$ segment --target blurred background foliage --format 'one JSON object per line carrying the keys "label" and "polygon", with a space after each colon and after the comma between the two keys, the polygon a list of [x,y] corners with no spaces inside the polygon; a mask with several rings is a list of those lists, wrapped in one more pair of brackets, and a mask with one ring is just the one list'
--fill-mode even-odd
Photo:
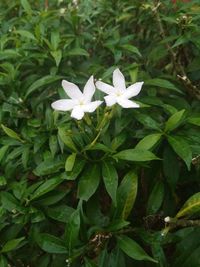
{"label": "blurred background foliage", "polygon": [[[200,89],[200,11],[199,0],[184,1],[110,0],[55,1],[9,0],[0,2],[0,121],[2,125],[0,132],[0,194],[1,198],[0,215],[0,267],[36,266],[41,267],[78,266],[93,267],[157,266],[164,267],[200,267],[200,230],[198,223],[200,197],[198,193],[200,188]],[[60,115],[52,110],[50,104],[59,97],[65,97],[61,87],[61,80],[66,79],[82,87],[92,73],[96,78],[109,82],[113,71],[116,67],[120,68],[130,82],[144,81],[144,86],[139,99],[143,107],[139,110],[128,110],[118,111],[127,116],[118,117],[107,125],[96,146],[91,149],[87,147],[96,135],[92,128],[84,126],[83,132],[79,131],[75,122],[70,120],[69,114]],[[136,163],[126,160],[124,155],[115,153],[134,147],[152,151],[162,160],[154,161],[142,159],[144,153]],[[175,223],[168,235],[162,236],[162,231],[165,226],[164,219],[167,216],[183,218],[179,225]],[[110,175],[120,185],[112,190],[104,178]],[[177,214],[183,204],[193,195],[182,212]],[[96,92],[97,99],[101,96],[100,92]]]}

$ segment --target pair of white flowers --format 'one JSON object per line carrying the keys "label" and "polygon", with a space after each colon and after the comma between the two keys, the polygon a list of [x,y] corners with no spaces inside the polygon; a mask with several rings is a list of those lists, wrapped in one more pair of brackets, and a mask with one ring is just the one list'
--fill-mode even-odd
{"label": "pair of white flowers", "polygon": [[[100,104],[104,101],[92,101],[92,98],[95,92],[95,88],[94,79],[92,75],[87,82],[82,93],[76,85],[72,83],[65,80],[62,81],[62,86],[66,93],[71,99],[64,99],[58,100],[52,103],[52,108],[59,111],[68,111],[72,110],[71,115],[74,118],[78,120],[83,119],[84,113],[89,112],[89,113],[94,112]],[[107,106],[112,106],[117,103],[124,108],[137,108],[140,106],[133,101],[129,100],[130,98],[138,95],[142,88],[143,82],[138,82],[126,88],[125,79],[123,75],[118,68],[113,73],[113,86],[100,81],[96,81],[96,87],[101,91],[107,94],[104,98]]]}

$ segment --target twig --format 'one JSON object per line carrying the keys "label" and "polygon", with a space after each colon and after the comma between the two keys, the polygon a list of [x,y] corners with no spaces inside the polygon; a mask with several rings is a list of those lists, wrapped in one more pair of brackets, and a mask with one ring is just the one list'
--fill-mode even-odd
{"label": "twig", "polygon": [[[199,100],[200,100],[200,90],[196,87],[198,86],[193,85],[191,81],[188,77],[182,65],[177,61],[176,54],[173,50],[169,43],[170,42],[166,42],[166,47],[168,50],[172,60],[175,71],[176,69],[177,76],[186,89],[188,93],[191,97],[196,98]],[[158,11],[158,9],[162,3],[158,2],[153,9],[160,33],[160,34],[164,40],[167,37]]]}

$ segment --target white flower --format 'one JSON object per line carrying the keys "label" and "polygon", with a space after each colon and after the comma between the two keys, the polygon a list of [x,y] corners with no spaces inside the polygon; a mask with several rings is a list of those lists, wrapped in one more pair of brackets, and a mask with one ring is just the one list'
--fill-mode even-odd
{"label": "white flower", "polygon": [[129,100],[129,98],[133,97],[138,95],[141,90],[143,83],[144,82],[138,82],[126,88],[125,81],[125,79],[123,75],[118,68],[113,73],[113,84],[114,86],[109,85],[103,82],[99,81],[96,83],[96,87],[108,95],[104,97],[107,106],[111,106],[117,103],[124,108],[138,108],[139,106],[138,104],[133,101]]}
{"label": "white flower", "polygon": [[82,93],[78,87],[74,84],[65,80],[62,81],[62,86],[66,93],[71,99],[64,99],[58,100],[52,103],[51,105],[53,109],[61,111],[68,111],[72,110],[71,114],[71,118],[72,117],[78,120],[79,120],[83,118],[85,112],[94,112],[98,106],[103,102],[101,101],[95,101],[91,102],[93,96],[95,92],[95,88],[93,76],[91,76],[87,82]]}

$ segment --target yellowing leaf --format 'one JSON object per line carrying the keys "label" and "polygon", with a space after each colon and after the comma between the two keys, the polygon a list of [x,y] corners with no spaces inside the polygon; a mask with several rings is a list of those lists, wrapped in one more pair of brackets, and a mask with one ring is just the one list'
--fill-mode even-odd
{"label": "yellowing leaf", "polygon": [[190,216],[199,211],[200,211],[200,192],[199,192],[195,194],[188,199],[178,213],[177,212],[176,218],[178,218],[186,216]]}

